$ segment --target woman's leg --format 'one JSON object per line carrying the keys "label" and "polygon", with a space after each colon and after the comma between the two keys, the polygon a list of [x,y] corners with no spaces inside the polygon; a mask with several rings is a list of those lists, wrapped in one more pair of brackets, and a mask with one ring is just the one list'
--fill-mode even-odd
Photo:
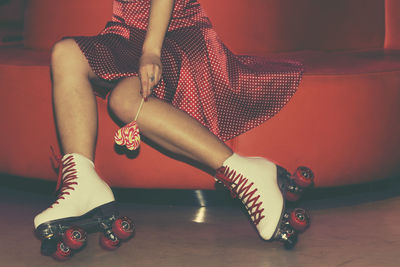
{"label": "woman's leg", "polygon": [[74,152],[93,160],[97,133],[97,107],[94,93],[91,85],[91,81],[96,81],[97,77],[91,69],[86,58],[82,53],[76,42],[72,39],[65,39],[55,44],[52,51],[51,60],[51,66],[53,85],[53,101],[57,127],[63,152],[67,154]]}
{"label": "woman's leg", "polygon": [[[216,170],[216,178],[224,183],[242,202],[246,206],[252,221],[255,225],[261,237],[270,240],[278,227],[284,205],[283,197],[277,182],[277,168],[275,164],[263,158],[246,158],[233,153],[229,148],[206,128],[193,118],[169,104],[151,96],[143,106],[137,120],[140,131],[146,136],[162,146],[175,152],[186,155]],[[142,98],[139,92],[140,84],[137,77],[131,77],[123,80],[117,85],[111,94],[109,101],[110,108],[120,120],[126,123],[130,122],[134,119]]]}
{"label": "woman's leg", "polygon": [[90,81],[100,82],[91,69],[86,59],[74,40],[66,39],[57,43],[52,50],[51,65],[53,85],[53,100],[57,127],[64,155],[61,160],[59,183],[63,187],[59,191],[58,199],[47,209],[37,215],[34,219],[35,229],[44,223],[68,217],[78,217],[95,208],[114,201],[114,196],[110,188],[98,175],[94,167],[93,161],[97,132],[97,111],[95,98]]}
{"label": "woman's leg", "polygon": [[[165,148],[177,153],[182,154],[200,162],[214,169],[219,168],[228,157],[232,155],[232,150],[228,147],[205,127],[184,112],[163,101],[151,96],[144,104],[137,120],[140,131],[147,137]],[[140,83],[138,77],[129,77],[120,81],[111,94],[109,101],[110,108],[117,117],[126,124],[134,119],[142,98],[140,94]]]}

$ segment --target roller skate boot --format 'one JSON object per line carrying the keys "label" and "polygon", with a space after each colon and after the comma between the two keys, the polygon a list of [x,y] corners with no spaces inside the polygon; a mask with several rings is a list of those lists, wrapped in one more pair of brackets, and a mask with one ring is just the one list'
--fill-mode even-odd
{"label": "roller skate boot", "polygon": [[134,225],[130,219],[126,217],[120,217],[114,197],[110,188],[96,173],[93,162],[87,158],[79,154],[74,153],[72,154],[66,154],[62,159],[58,159],[60,164],[59,169],[59,175],[57,185],[58,196],[56,201],[48,208],[39,214],[34,219],[35,232],[42,241],[41,248],[42,254],[50,256],[50,255],[59,260],[65,260],[71,257],[74,252],[83,248],[86,242],[87,233],[94,232],[102,232],[100,239],[100,244],[107,249],[112,249],[116,248],[120,245],[120,241],[129,239],[133,235],[134,229]]}
{"label": "roller skate boot", "polygon": [[305,231],[309,225],[310,217],[305,210],[298,208],[291,210],[285,208],[285,196],[289,187],[292,182],[292,176],[288,176],[284,169],[269,161],[263,158],[255,157],[243,157],[235,153],[229,157],[217,171],[215,178],[225,186],[231,193],[231,197],[240,199],[244,206],[251,220],[258,232],[261,238],[265,240],[277,240],[284,243],[285,248],[290,249],[296,245],[299,232]]}

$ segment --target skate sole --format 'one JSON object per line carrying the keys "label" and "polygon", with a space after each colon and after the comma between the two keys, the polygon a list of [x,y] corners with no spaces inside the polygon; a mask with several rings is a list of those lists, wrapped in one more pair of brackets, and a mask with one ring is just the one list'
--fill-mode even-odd
{"label": "skate sole", "polygon": [[67,260],[77,251],[82,249],[86,244],[86,237],[87,233],[101,232],[100,239],[100,245],[104,248],[110,250],[116,249],[121,243],[121,241],[126,241],[134,236],[135,224],[126,216],[120,217],[118,211],[116,202],[112,201],[96,208],[88,212],[81,216],[64,218],[46,222],[39,225],[35,232],[42,241],[40,250],[43,255],[52,256],[58,260]]}
{"label": "skate sole", "polygon": [[278,224],[274,233],[272,236],[274,240],[275,239],[276,240],[278,235],[279,235],[280,230],[280,226],[282,225],[284,215],[286,211],[286,202],[285,195],[286,183],[288,183],[287,176],[288,173],[287,170],[282,167],[278,165],[276,165],[277,169],[277,179],[278,185],[281,191],[283,198],[283,207]]}
{"label": "skate sole", "polygon": [[84,230],[89,233],[102,231],[104,228],[101,227],[102,224],[115,221],[119,215],[116,202],[114,201],[95,208],[88,212],[80,216],[63,218],[46,222],[39,225],[35,231],[36,234],[42,239],[47,239],[57,235],[62,235],[69,227],[76,226]]}

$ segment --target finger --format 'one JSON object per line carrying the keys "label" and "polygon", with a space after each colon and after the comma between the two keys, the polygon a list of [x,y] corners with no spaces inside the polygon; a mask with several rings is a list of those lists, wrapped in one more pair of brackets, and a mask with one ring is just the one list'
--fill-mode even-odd
{"label": "finger", "polygon": [[149,86],[148,90],[147,94],[148,92],[147,96],[150,96],[152,92],[152,90],[154,86],[154,77],[152,80],[152,76],[150,76],[149,81]]}
{"label": "finger", "polygon": [[154,87],[155,87],[157,83],[157,69],[156,65],[153,65],[153,70],[151,79],[152,81],[152,85],[151,89],[152,91]]}
{"label": "finger", "polygon": [[155,73],[154,71],[155,75],[154,73],[155,77],[154,85],[155,87],[156,83],[157,85],[160,79],[160,70],[159,65],[155,65]]}
{"label": "finger", "polygon": [[163,70],[162,65],[158,65],[158,70],[159,70],[158,74],[157,78],[158,76],[157,80],[160,81],[161,79]]}
{"label": "finger", "polygon": [[144,65],[141,69],[141,94],[144,99],[146,96],[147,89],[149,81],[148,76],[147,67],[145,66]]}
{"label": "finger", "polygon": [[157,65],[155,63],[153,66],[153,70],[152,89],[151,87],[152,91],[157,84],[158,84],[159,80],[159,69]]}
{"label": "finger", "polygon": [[139,71],[141,72],[140,78],[141,86],[141,93],[142,97],[145,97],[146,89],[148,85],[148,81],[147,72],[146,72],[143,70]]}
{"label": "finger", "polygon": [[154,74],[153,65],[149,65],[147,69],[148,69],[148,73],[147,71],[148,77],[148,84],[146,97],[148,97],[150,95],[152,87],[153,87],[154,81]]}
{"label": "finger", "polygon": [[142,75],[139,68],[138,74],[140,86],[140,94],[142,95],[143,92],[142,87],[142,78],[143,80]]}

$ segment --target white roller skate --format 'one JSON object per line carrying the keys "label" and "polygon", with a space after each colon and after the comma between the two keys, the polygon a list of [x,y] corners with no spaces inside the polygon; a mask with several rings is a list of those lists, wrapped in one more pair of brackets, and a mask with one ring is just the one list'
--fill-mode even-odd
{"label": "white roller skate", "polygon": [[41,252],[46,255],[52,255],[59,260],[63,260],[68,259],[71,255],[72,250],[77,250],[83,247],[86,241],[86,232],[104,232],[100,239],[101,244],[108,249],[116,248],[120,244],[120,240],[125,240],[129,238],[133,235],[134,225],[130,219],[126,217],[119,217],[114,196],[110,188],[96,173],[93,162],[80,154],[72,153],[74,154],[66,154],[60,161],[58,182],[57,184],[58,196],[56,201],[48,208],[39,214],[34,219],[34,223],[35,231],[42,240]]}
{"label": "white roller skate", "polygon": [[[298,196],[303,189],[311,185],[313,181],[313,173],[307,168],[300,166],[292,177],[285,169],[263,158],[250,158],[241,156],[237,154],[234,154],[224,162],[223,166],[217,170],[215,178],[230,190],[232,197],[240,199],[247,211],[252,222],[256,228],[261,238],[265,240],[278,240],[283,242],[287,249],[294,247],[297,242],[297,236],[298,232],[303,232],[309,225],[309,216],[305,210],[297,208],[291,211],[285,210],[285,200],[292,200],[293,195]],[[302,185],[298,185],[299,181],[303,181]]]}

